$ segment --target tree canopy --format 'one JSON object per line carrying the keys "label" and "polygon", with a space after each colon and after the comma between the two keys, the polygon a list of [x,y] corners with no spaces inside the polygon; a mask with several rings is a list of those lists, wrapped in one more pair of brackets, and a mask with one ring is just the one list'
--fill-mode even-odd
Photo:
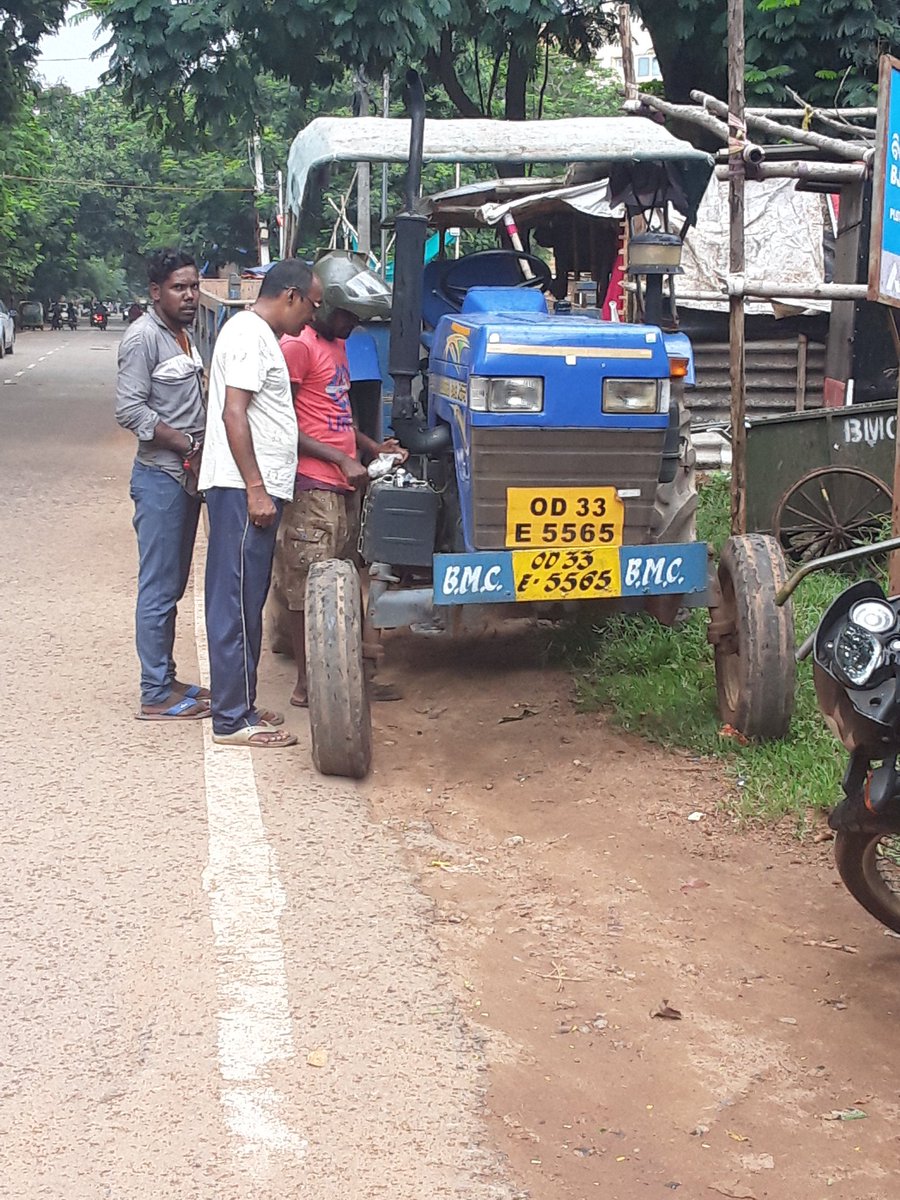
{"label": "tree canopy", "polygon": [[259,106],[257,82],[261,71],[285,80],[305,94],[315,85],[326,87],[350,70],[378,80],[383,70],[405,63],[427,68],[462,116],[479,116],[493,110],[495,98],[502,97],[499,114],[516,120],[525,117],[529,84],[541,73],[551,47],[585,63],[613,30],[607,3],[595,0],[471,0],[319,0],[184,0],[175,6],[168,0],[89,0],[109,34],[112,57],[109,75],[135,110],[146,112],[157,128],[174,133],[219,130],[222,120],[252,123]]}
{"label": "tree canopy", "polygon": [[[879,55],[900,47],[900,12],[896,0],[748,0],[745,9],[747,80],[747,97],[781,99],[780,83],[786,83],[809,100],[822,104],[871,105]],[[725,0],[633,0],[632,6],[646,26],[652,38],[669,99],[687,103],[692,88],[699,88],[725,98],[727,86],[726,38],[727,22]]]}
{"label": "tree canopy", "polygon": [[59,28],[64,18],[68,0],[16,0],[12,3],[0,4],[0,124],[6,125],[13,119],[22,90],[30,86],[30,73],[38,55],[38,44],[41,38]]}

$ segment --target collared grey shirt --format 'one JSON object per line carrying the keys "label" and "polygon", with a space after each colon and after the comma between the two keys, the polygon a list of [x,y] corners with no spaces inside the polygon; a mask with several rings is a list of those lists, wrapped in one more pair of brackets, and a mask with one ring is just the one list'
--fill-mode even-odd
{"label": "collared grey shirt", "polygon": [[116,397],[116,418],[119,425],[135,434],[138,439],[137,462],[163,470],[184,484],[186,475],[180,454],[154,443],[154,432],[159,421],[202,441],[206,420],[202,386],[203,365],[196,347],[190,343],[190,355],[186,354],[169,328],[150,310],[127,328],[119,346]]}

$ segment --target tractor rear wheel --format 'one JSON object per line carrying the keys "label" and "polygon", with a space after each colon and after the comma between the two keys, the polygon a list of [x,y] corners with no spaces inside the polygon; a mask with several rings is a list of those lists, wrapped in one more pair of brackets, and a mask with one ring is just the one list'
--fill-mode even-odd
{"label": "tractor rear wheel", "polygon": [[710,612],[709,639],[715,647],[715,667],[719,710],[722,720],[750,739],[771,740],[787,736],[794,705],[796,670],[793,618],[790,600],[782,607],[775,606],[775,594],[788,577],[781,548],[772,536],[757,534],[731,536],[723,546],[718,573],[720,601]]}
{"label": "tractor rear wheel", "polygon": [[371,764],[371,718],[362,655],[362,615],[359,577],[353,563],[341,560],[327,560],[310,566],[306,592],[306,643],[309,713],[313,761],[322,774],[361,779],[367,775]]}

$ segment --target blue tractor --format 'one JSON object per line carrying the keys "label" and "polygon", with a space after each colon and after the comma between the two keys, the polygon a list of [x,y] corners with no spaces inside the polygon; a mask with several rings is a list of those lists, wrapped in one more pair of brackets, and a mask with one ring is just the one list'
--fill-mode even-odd
{"label": "blue tractor", "polygon": [[[690,343],[676,328],[672,284],[681,237],[671,232],[670,201],[689,211],[699,198],[712,167],[705,156],[641,119],[620,119],[627,125],[645,125],[682,150],[655,162],[640,154],[632,132],[600,162],[610,194],[632,218],[631,233],[641,323],[609,321],[571,306],[572,269],[562,283],[546,259],[527,250],[514,223],[504,222],[505,246],[423,265],[429,219],[419,198],[425,127],[421,85],[411,76],[406,210],[395,218],[395,257],[389,364],[394,386],[389,422],[410,460],[372,483],[364,500],[360,549],[369,581],[364,612],[356,567],[348,562],[319,563],[310,570],[306,610],[310,718],[314,761],[323,773],[363,778],[371,761],[371,727],[362,656],[364,624],[370,629],[470,630],[484,614],[559,618],[576,613],[644,610],[670,624],[685,607],[710,607],[721,718],[750,738],[781,737],[788,728],[794,697],[794,641],[790,607],[776,608],[774,594],[787,576],[779,547],[772,538],[750,534],[729,539],[716,571],[706,544],[695,540],[696,493],[685,385],[694,376]],[[471,147],[479,122],[464,122]],[[554,246],[554,264],[566,256]]]}

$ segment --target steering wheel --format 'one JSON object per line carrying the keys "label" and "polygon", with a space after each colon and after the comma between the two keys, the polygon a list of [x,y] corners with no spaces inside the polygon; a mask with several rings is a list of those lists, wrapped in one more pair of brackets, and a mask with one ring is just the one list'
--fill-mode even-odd
{"label": "steering wheel", "polygon": [[477,252],[456,260],[441,280],[440,289],[447,301],[456,305],[461,305],[468,291],[475,286],[493,286],[485,281],[472,279],[464,284],[452,282],[455,275],[464,274],[469,275],[471,266],[483,263],[497,267],[500,262],[507,263],[521,275],[520,263],[525,262],[534,273],[534,277],[500,282],[500,286],[520,288],[544,288],[549,286],[552,277],[549,265],[535,255],[510,249],[494,249]]}

